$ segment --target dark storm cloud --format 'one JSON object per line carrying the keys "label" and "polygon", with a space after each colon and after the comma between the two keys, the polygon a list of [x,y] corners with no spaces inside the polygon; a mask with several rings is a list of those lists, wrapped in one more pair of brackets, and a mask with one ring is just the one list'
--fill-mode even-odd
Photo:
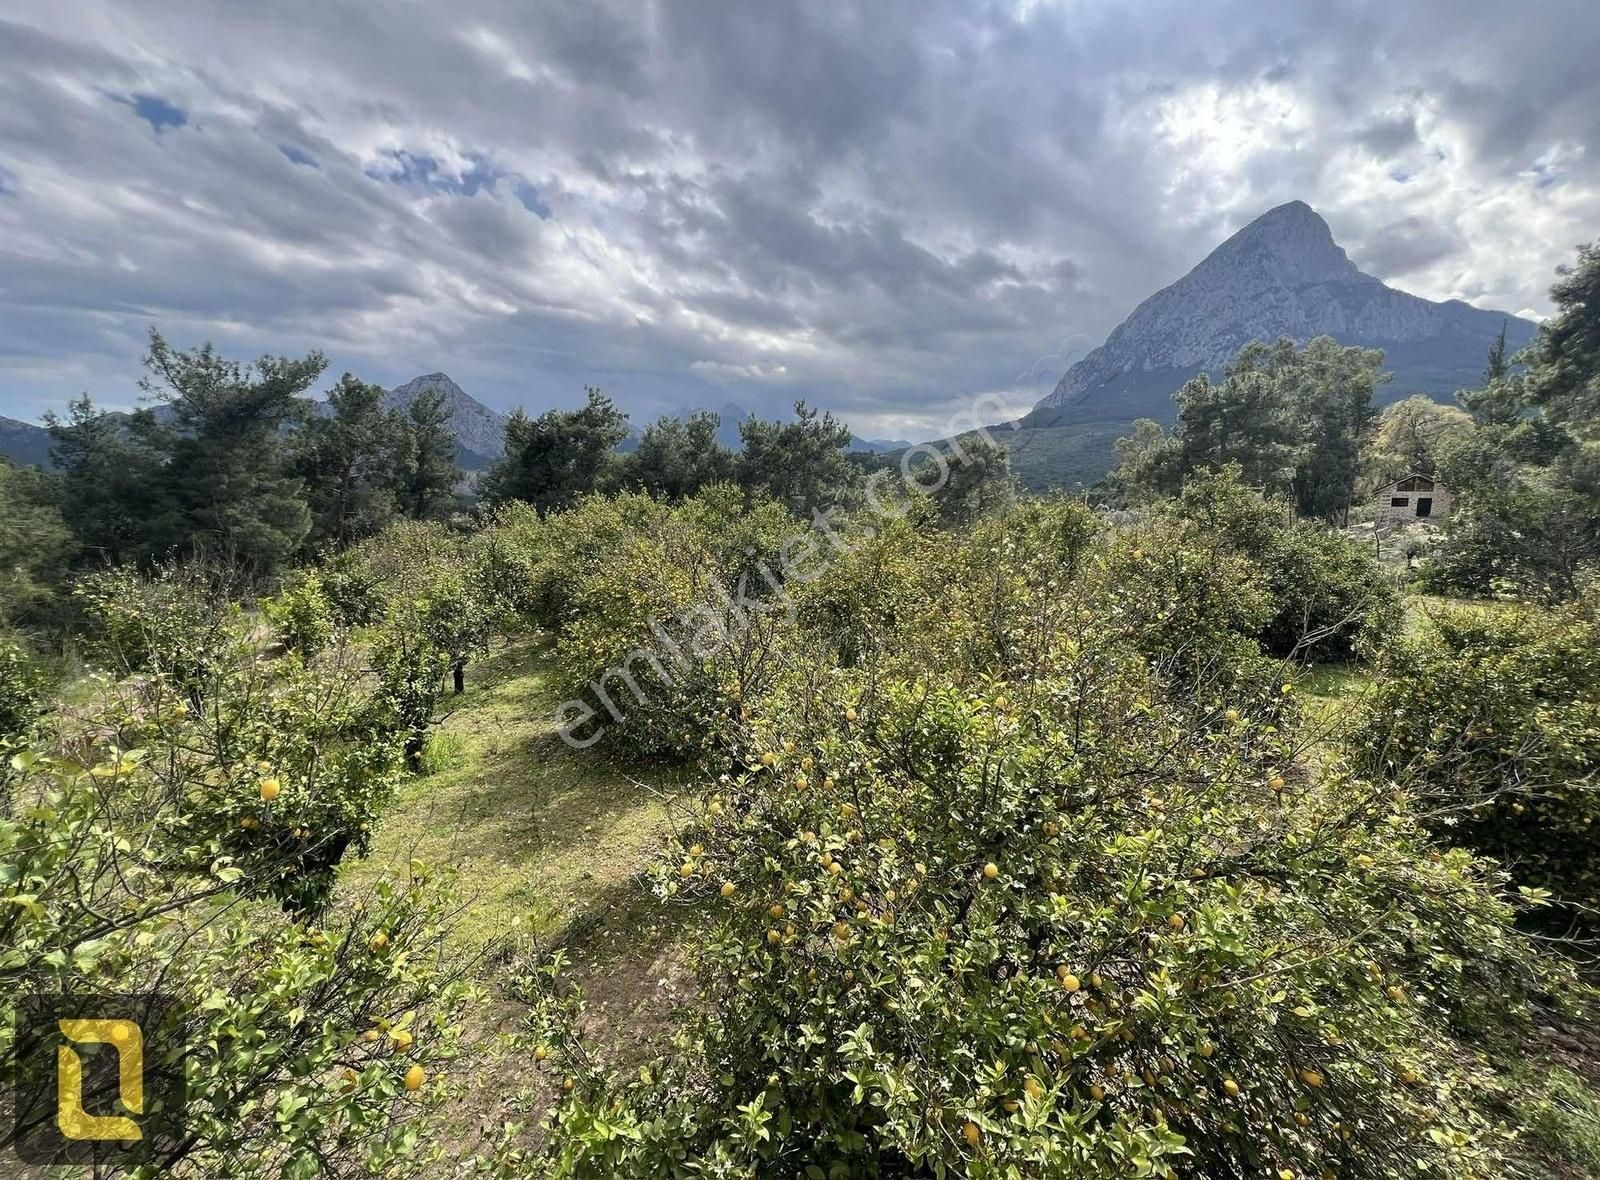
{"label": "dark storm cloud", "polygon": [[389,384],[441,367],[493,405],[573,404],[596,381],[643,418],[688,404],[737,403],[770,414],[800,395],[838,410],[867,435],[929,431],[974,394],[997,390],[1019,407],[1154,289],[1178,277],[1224,235],[1269,206],[1299,197],[1316,206],[1360,264],[1431,297],[1459,296],[1510,310],[1541,309],[1551,270],[1600,224],[1600,86],[1594,74],[1600,11],[1570,0],[1513,8],[1484,0],[1354,1],[1322,5],[865,0],[742,4],[465,0],[446,6],[351,0],[259,6],[21,0],[0,28],[0,412],[29,418],[84,387],[112,405],[132,400],[141,337],[154,324],[182,343],[209,339],[238,354],[323,347],[336,365]]}

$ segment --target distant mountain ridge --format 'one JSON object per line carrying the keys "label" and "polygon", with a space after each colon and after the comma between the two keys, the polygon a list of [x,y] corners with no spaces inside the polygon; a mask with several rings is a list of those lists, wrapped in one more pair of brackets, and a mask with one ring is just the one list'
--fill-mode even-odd
{"label": "distant mountain ridge", "polygon": [[1538,325],[1510,314],[1476,308],[1459,300],[1436,302],[1398,290],[1357,268],[1334,239],[1326,221],[1304,202],[1294,201],[1268,211],[1225,240],[1183,277],[1144,300],[1099,346],[1067,370],[1053,390],[1023,418],[1008,443],[1023,480],[1034,488],[1093,481],[1112,466],[1112,442],[1142,416],[1171,424],[1176,412],[1172,396],[1184,382],[1202,371],[1217,375],[1247,342],[1289,337],[1300,343],[1327,334],[1343,343],[1383,347],[1392,382],[1378,390],[1379,403],[1421,392],[1447,402],[1457,390],[1479,385],[1489,346],[1504,325],[1512,352],[1533,340]]}
{"label": "distant mountain ridge", "polygon": [[19,465],[26,466],[32,465],[46,467],[50,465],[51,436],[43,426],[27,423],[0,415],[0,455]]}
{"label": "distant mountain ridge", "polygon": [[1394,379],[1381,396],[1398,397],[1421,391],[1441,398],[1478,383],[1489,345],[1504,324],[1512,350],[1532,340],[1538,325],[1508,314],[1476,308],[1458,300],[1435,302],[1393,288],[1359,270],[1334,240],[1327,223],[1304,202],[1294,201],[1268,211],[1223,242],[1184,277],[1146,299],[1110,334],[1105,343],[1072,366],[1029,416],[1031,426],[1143,416],[1171,418],[1170,396],[1182,382],[1202,371],[1216,373],[1250,340],[1274,340],[1285,335],[1300,343],[1327,334],[1345,343],[1383,347]]}

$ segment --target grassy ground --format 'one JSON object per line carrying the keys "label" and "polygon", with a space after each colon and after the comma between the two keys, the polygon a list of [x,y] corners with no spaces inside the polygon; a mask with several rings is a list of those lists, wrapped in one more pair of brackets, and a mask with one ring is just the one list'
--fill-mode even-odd
{"label": "grassy ground", "polygon": [[556,704],[546,652],[535,639],[518,638],[469,666],[466,692],[444,700],[443,715],[425,760],[432,771],[408,781],[376,827],[372,855],[349,869],[347,882],[356,888],[380,872],[405,872],[413,857],[431,866],[453,866],[467,909],[457,935],[468,945],[479,949],[518,926],[534,934],[555,935],[576,917],[632,895],[634,878],[650,859],[665,820],[664,794],[677,786],[672,782],[640,783],[593,751],[575,751],[558,739],[552,715]]}
{"label": "grassy ground", "polygon": [[[666,823],[667,797],[682,784],[653,773],[648,785],[594,751],[574,751],[558,738],[552,716],[557,699],[546,645],[525,636],[505,643],[469,666],[465,693],[446,699],[421,775],[408,781],[377,824],[370,857],[346,867],[340,886],[357,892],[382,874],[405,874],[413,859],[454,870],[465,909],[454,935],[463,953],[492,952],[506,934],[528,934],[547,945],[561,940],[572,962],[571,979],[583,987],[589,1008],[585,1026],[599,1052],[618,1061],[640,1059],[662,1045],[693,989],[677,950],[685,914],[681,907],[665,909],[640,885],[639,874],[654,854]],[[469,1024],[466,1052],[451,1070],[452,1096],[442,1121],[447,1158],[465,1155],[480,1147],[479,1129],[516,1121],[535,1125],[550,1092],[508,1036],[520,1022],[520,1005],[502,994],[493,959],[478,965],[489,994]]]}

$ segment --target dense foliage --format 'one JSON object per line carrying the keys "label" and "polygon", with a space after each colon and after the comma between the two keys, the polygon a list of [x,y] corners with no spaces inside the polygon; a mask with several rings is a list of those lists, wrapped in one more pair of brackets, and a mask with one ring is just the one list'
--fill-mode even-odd
{"label": "dense foliage", "polygon": [[[466,513],[442,394],[388,412],[381,390],[346,375],[315,414],[299,396],[323,371],[320,356],[241,364],[151,337],[149,391],[165,408],[111,417],[81,400],[54,429],[61,475],[0,471],[0,1016],[33,996],[162,985],[191,1016],[189,1136],[150,1144],[140,1175],[337,1177],[438,1174],[446,1148],[430,1112],[474,987],[450,946],[454,904],[426,865],[358,892],[342,874],[426,756],[448,701],[502,633],[534,633],[563,757],[611,758],[685,782],[647,880],[656,903],[688,911],[678,946],[698,989],[667,1050],[618,1068],[590,1045],[597,1022],[552,947],[496,943],[518,1050],[559,1084],[529,1094],[544,1113],[531,1139],[507,1119],[491,1152],[460,1167],[503,1177],[1347,1177],[1530,1177],[1500,1061],[1557,1020],[1589,1036],[1586,988],[1548,919],[1590,921],[1598,906],[1594,817],[1600,765],[1600,443],[1594,440],[1594,250],[1556,286],[1557,314],[1522,358],[1496,353],[1460,412],[1406,400],[1374,419],[1382,356],[1325,340],[1247,345],[1222,378],[1187,383],[1172,436],[1146,422],[1123,442],[1104,504],[1016,497],[1005,451],[979,435],[914,449],[900,468],[849,457],[850,431],[800,402],[791,421],[744,421],[738,453],[719,444],[714,414],[655,423],[627,450],[627,418],[595,388],[580,409],[513,419],[506,452]],[[1428,471],[1459,491],[1459,511],[1422,572],[1433,588],[1539,602],[1434,610],[1404,633],[1397,580],[1344,531],[1358,487]],[[1300,704],[1308,670],[1328,660],[1374,684],[1352,725]],[[0,1021],[0,1068],[29,1067],[8,1018]],[[47,664],[40,636],[68,640]]]}
{"label": "dense foliage", "polygon": [[1201,373],[1175,393],[1178,422],[1169,438],[1149,419],[1136,425],[1134,436],[1118,442],[1119,468],[1108,478],[1112,486],[1133,499],[1177,491],[1192,474],[1237,465],[1250,485],[1291,496],[1302,515],[1332,520],[1348,518],[1361,462],[1361,448],[1376,413],[1371,404],[1375,388],[1385,380],[1382,350],[1339,345],[1330,337],[1318,337],[1299,349],[1289,340],[1250,343],[1230,362],[1220,383]]}
{"label": "dense foliage", "polygon": [[[1521,940],[1491,865],[1438,849],[1383,782],[1311,769],[1290,680],[1258,643],[1275,598],[1254,562],[1189,519],[1194,502],[1168,519],[1101,537],[1081,506],[1035,504],[958,535],[909,520],[879,526],[793,588],[794,612],[702,665],[696,693],[646,696],[653,724],[704,737],[721,776],[684,819],[655,874],[659,896],[710,906],[714,924],[689,939],[703,1000],[670,1054],[632,1076],[608,1073],[581,1043],[581,997],[533,964],[525,974],[537,1051],[568,1076],[539,1175],[951,1175],[1500,1176],[1497,1134],[1477,1103],[1491,1087],[1481,1035],[1517,1029],[1531,999],[1561,974]],[[666,514],[575,573],[567,607],[614,623],[638,616],[622,591],[673,551],[685,523]],[[708,540],[703,532],[664,582],[689,593]]]}
{"label": "dense foliage", "polygon": [[1600,912],[1600,704],[1600,588],[1590,582],[1580,597],[1553,612],[1509,607],[1487,611],[1467,608],[1434,611],[1426,631],[1388,650],[1380,680],[1351,745],[1351,756],[1370,773],[1396,779],[1419,796],[1419,814],[1440,837],[1498,858],[1524,884],[1545,890],[1589,921]]}
{"label": "dense foliage", "polygon": [[76,701],[8,739],[0,832],[0,1065],[13,1080],[47,1064],[24,1052],[11,1019],[20,1003],[43,994],[160,992],[178,1002],[188,1024],[184,1039],[149,1042],[146,1070],[174,1069],[180,1051],[188,1095],[183,1136],[146,1139],[135,1175],[238,1177],[412,1174],[438,1147],[423,1139],[411,1116],[439,1098],[426,1080],[451,1053],[470,986],[444,941],[454,907],[418,864],[408,882],[380,882],[368,895],[330,904],[334,869],[343,857],[363,850],[371,823],[396,782],[402,752],[383,698],[372,693],[350,648],[336,642],[309,664],[304,650],[280,659],[264,658],[249,628],[194,570],[174,570],[151,582],[127,573],[100,578],[85,590],[111,673],[81,685]]}

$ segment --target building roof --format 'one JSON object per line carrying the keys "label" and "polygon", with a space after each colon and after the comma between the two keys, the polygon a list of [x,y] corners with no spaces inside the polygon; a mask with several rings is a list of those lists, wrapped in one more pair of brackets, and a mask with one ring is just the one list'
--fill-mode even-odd
{"label": "building roof", "polygon": [[1401,484],[1411,480],[1418,480],[1425,481],[1430,488],[1438,486],[1434,477],[1423,473],[1413,472],[1400,477],[1374,489],[1374,495],[1397,488]]}

